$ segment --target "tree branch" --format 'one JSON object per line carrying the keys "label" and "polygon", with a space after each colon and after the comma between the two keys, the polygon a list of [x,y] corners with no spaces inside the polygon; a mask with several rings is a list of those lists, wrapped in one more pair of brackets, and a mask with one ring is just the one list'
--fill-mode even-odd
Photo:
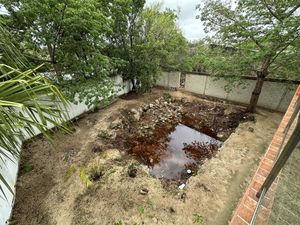
{"label": "tree branch", "polygon": [[39,58],[36,57],[31,55],[25,54],[26,57],[30,59],[44,62],[52,63],[52,61],[47,59]]}
{"label": "tree branch", "polygon": [[272,64],[281,53],[289,47],[287,46],[290,46],[299,36],[300,35],[296,35],[293,39],[284,46],[280,51],[276,53],[272,60],[270,61],[269,65]]}
{"label": "tree branch", "polygon": [[62,28],[62,21],[64,20],[66,8],[67,8],[67,4],[66,1],[62,10],[62,14],[60,24],[55,37],[53,45],[53,52],[52,54],[54,55],[56,48],[56,42],[58,41]]}
{"label": "tree branch", "polygon": [[300,3],[294,7],[287,15],[287,16],[284,17],[287,18],[291,16],[300,6]]}
{"label": "tree branch", "polygon": [[279,16],[275,14],[276,13],[272,11],[272,10],[265,0],[263,0],[263,2],[266,7],[272,16],[274,17],[281,22],[282,22],[282,20]]}
{"label": "tree branch", "polygon": [[[255,36],[249,35],[248,35],[253,42],[261,49],[264,49],[264,46],[259,43],[254,37]],[[228,19],[234,22],[245,31],[248,32],[247,28],[246,28],[242,25],[237,22],[234,18],[227,17]]]}

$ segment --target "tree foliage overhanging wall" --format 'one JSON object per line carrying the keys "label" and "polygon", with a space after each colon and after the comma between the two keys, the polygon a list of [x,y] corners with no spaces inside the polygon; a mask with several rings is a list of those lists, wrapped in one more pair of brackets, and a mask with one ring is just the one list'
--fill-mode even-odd
{"label": "tree foliage overhanging wall", "polygon": [[300,60],[300,5],[299,0],[285,0],[275,1],[263,0],[259,1],[247,0],[238,0],[235,5],[219,0],[208,0],[198,6],[200,13],[199,17],[203,22],[206,30],[214,33],[213,38],[209,39],[210,44],[210,48],[205,48],[200,46],[198,53],[199,61],[203,63],[208,69],[211,74],[217,75],[230,75],[229,80],[232,83],[240,81],[239,77],[250,75],[256,76],[257,82],[251,98],[248,110],[253,112],[257,103],[263,85],[264,79],[270,75],[279,78],[296,79],[300,79],[300,70],[299,66]]}
{"label": "tree foliage overhanging wall", "polygon": [[85,101],[90,105],[96,105],[112,91],[113,87],[109,77],[117,73],[122,74],[125,78],[138,81],[138,89],[145,91],[154,86],[159,69],[180,69],[186,66],[184,58],[188,51],[188,44],[176,24],[176,13],[168,9],[163,11],[159,4],[145,8],[145,0],[85,0],[84,2],[75,0],[0,0],[1,4],[7,9],[8,15],[3,16],[5,20],[7,27],[14,35],[18,39],[19,47],[33,64],[46,63],[53,72],[52,79],[59,85],[70,100],[74,99],[76,93],[79,97],[79,101]]}

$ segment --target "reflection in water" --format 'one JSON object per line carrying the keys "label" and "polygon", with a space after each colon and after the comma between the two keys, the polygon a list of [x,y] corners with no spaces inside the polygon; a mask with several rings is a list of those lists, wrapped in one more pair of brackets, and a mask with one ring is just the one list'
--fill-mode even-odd
{"label": "reflection in water", "polygon": [[[215,139],[203,133],[197,131],[193,129],[182,124],[180,124],[175,127],[175,131],[168,135],[168,141],[164,150],[163,157],[160,157],[160,160],[152,163],[150,174],[158,178],[162,178],[174,180],[177,180],[182,178],[186,172],[186,170],[191,168],[200,163],[203,159],[207,158],[211,158],[222,144],[222,142]],[[156,149],[159,151],[161,149]]]}

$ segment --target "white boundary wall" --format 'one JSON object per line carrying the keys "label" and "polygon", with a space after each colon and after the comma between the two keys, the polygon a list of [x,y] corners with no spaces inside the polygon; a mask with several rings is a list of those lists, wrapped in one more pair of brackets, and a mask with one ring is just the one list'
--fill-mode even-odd
{"label": "white boundary wall", "polygon": [[161,77],[160,75],[159,79],[156,84],[160,86],[167,87],[175,88],[179,88],[180,86],[180,82],[181,72],[162,72]]}
{"label": "white boundary wall", "polygon": [[[215,80],[215,78],[208,75],[202,75],[190,73],[187,73],[185,79],[185,84],[183,88],[184,90],[195,93],[218,98],[235,102],[239,103],[248,104],[250,100],[252,91],[253,91],[256,81],[254,80],[245,80],[247,83],[246,87],[241,86],[233,89],[231,92],[227,93],[224,88],[227,83],[227,81],[221,78],[222,79]],[[262,90],[260,97],[259,96],[258,106],[282,112],[285,112],[289,105],[294,93],[298,86],[297,84],[293,84],[278,82],[265,81]],[[178,72],[169,72],[171,73],[164,72],[161,79],[165,82],[157,82],[157,85],[167,87],[180,87],[180,75],[178,79]]]}
{"label": "white boundary wall", "polygon": [[[19,160],[15,159],[12,161],[8,159],[4,159],[4,162],[0,160],[0,173],[4,175],[5,178],[8,182],[10,186],[14,189],[16,183],[19,166]],[[0,225],[8,224],[7,220],[9,219],[11,214],[14,202],[14,195],[12,195],[6,187],[3,187],[7,198],[6,200],[1,191],[0,196]],[[127,81],[123,82],[122,76],[118,76],[111,78],[116,84],[117,96],[127,93],[131,90],[131,84]],[[84,103],[80,103],[77,105],[70,103],[68,110],[69,115],[70,119],[72,119],[88,111],[89,109]],[[38,135],[40,132],[36,130],[35,134]],[[123,86],[119,92],[119,85]],[[32,137],[27,137],[28,139]]]}

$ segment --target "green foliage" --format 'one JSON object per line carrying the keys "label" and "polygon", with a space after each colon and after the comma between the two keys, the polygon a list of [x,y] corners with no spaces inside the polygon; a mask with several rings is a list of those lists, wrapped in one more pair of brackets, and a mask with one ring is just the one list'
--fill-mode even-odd
{"label": "green foliage", "polygon": [[91,186],[92,184],[91,180],[90,179],[89,175],[86,171],[84,167],[81,167],[80,170],[80,179],[81,181],[87,188]]}
{"label": "green foliage", "polygon": [[21,167],[22,170],[26,173],[27,173],[33,170],[33,165],[28,162],[25,162]]}
{"label": "green foliage", "polygon": [[145,209],[142,205],[141,207],[138,207],[138,212],[141,214],[139,215],[143,215],[145,213]]}
{"label": "green foliage", "polygon": [[[127,63],[119,68],[124,77],[129,79],[138,81],[138,89],[143,92],[150,90],[153,86],[158,78],[162,69],[167,70],[177,70],[182,69],[187,65],[186,60],[188,52],[188,44],[176,24],[177,15],[172,11],[168,10],[163,11],[160,4],[156,4],[143,10],[144,1],[126,0],[128,1],[118,1],[114,10],[112,10],[115,20],[113,27],[113,32],[110,36],[111,43],[108,47],[108,51],[112,57],[119,57]],[[122,7],[123,13],[120,12]]]}
{"label": "green foliage", "polygon": [[131,177],[133,178],[137,176],[138,168],[138,164],[134,162],[132,163],[130,163],[128,167],[127,174]]}
{"label": "green foliage", "polygon": [[257,83],[250,102],[249,111],[252,111],[257,103],[265,77],[271,75],[278,78],[296,79],[300,78],[300,73],[299,65],[300,61],[299,52],[300,47],[299,34],[300,28],[299,11],[300,5],[298,0],[263,1],[239,0],[235,6],[230,3],[219,0],[208,0],[198,6],[202,15],[198,16],[203,22],[207,31],[214,32],[213,38],[209,40],[210,46],[201,53],[203,57],[199,57],[210,73],[217,76],[222,75],[232,83],[239,82],[241,76],[257,76]]}
{"label": "green foliage", "polygon": [[71,165],[68,169],[64,177],[64,180],[65,182],[69,180],[69,179],[76,171],[76,166],[75,165]]}
{"label": "green foliage", "polygon": [[141,36],[146,39],[159,61],[160,67],[165,70],[188,70],[186,63],[187,58],[189,49],[188,43],[184,37],[176,24],[177,16],[175,12],[169,9],[162,11],[160,4],[155,4],[150,7],[144,10],[141,16],[141,21],[143,29]]}
{"label": "green foliage", "polygon": [[89,169],[89,179],[90,181],[94,181],[94,182],[99,180],[104,174],[104,170],[103,169],[100,165],[99,163],[95,163],[91,165]]}
{"label": "green foliage", "polygon": [[89,164],[88,163],[87,167],[81,166],[80,169],[80,179],[83,184],[88,188],[92,186],[93,184],[93,183],[97,182],[102,178],[105,173],[103,168],[100,164],[99,162],[94,162]]}
{"label": "green foliage", "polygon": [[116,221],[116,225],[124,225],[123,221],[121,220],[117,222]]}
{"label": "green foliage", "polygon": [[204,219],[203,216],[202,216],[197,213],[193,214],[193,223],[196,224],[203,224],[204,223]]}
{"label": "green foliage", "polygon": [[[55,73],[51,75],[52,77],[62,88],[69,100],[84,102],[89,106],[96,105],[104,98],[108,97],[113,90],[113,82],[108,78],[114,72],[114,68],[116,64],[120,63],[120,60],[108,57],[102,53],[105,46],[106,38],[106,34],[111,31],[110,25],[111,21],[109,17],[108,1],[87,0],[83,2],[75,0],[62,1],[60,0],[35,0],[31,1],[21,0],[16,1],[6,0],[0,1],[8,10],[10,15],[7,20],[12,28],[17,31],[18,36],[25,53],[30,57],[49,64]],[[75,93],[80,96],[77,99]]]}
{"label": "green foliage", "polygon": [[138,163],[134,162],[130,163],[128,166],[128,170],[130,170],[137,169],[139,165]]}
{"label": "green foliage", "polygon": [[[63,125],[68,116],[65,111],[66,101],[57,87],[53,85],[50,81],[40,74],[36,72],[40,67],[32,69],[27,69],[30,65],[19,51],[15,45],[14,38],[5,28],[0,19],[0,161],[4,162],[7,159],[11,160],[16,157],[19,157],[19,150],[21,146],[21,142],[28,136],[33,136],[37,128],[47,139],[52,140],[48,132],[50,125],[53,125],[62,130],[67,131],[69,130]],[[13,192],[4,178],[0,173],[0,190],[4,195],[3,187],[6,186],[13,194]]]}
{"label": "green foliage", "polygon": [[172,99],[172,97],[170,93],[165,92],[164,94],[163,92],[163,97],[165,101],[171,101]]}
{"label": "green foliage", "polygon": [[[218,47],[212,47],[207,55],[209,58],[208,67],[215,75],[228,75],[230,74],[238,76],[255,74],[256,70],[266,72],[266,75],[271,74],[276,77],[285,78],[299,78],[299,67],[296,68],[297,62],[299,63],[299,30],[300,22],[296,12],[297,12],[300,6],[296,1],[285,0],[273,2],[272,4],[268,1],[261,1],[241,0],[237,2],[237,6],[233,9],[231,5],[227,5],[221,1],[216,0],[212,1],[206,1],[203,7],[199,6],[201,13],[199,17],[204,23],[206,30],[216,32],[213,39],[209,41]],[[289,57],[288,61],[284,60]]]}
{"label": "green foliage", "polygon": [[31,62],[36,63],[45,62],[53,72],[49,76],[61,87],[68,99],[76,103],[83,102],[90,106],[96,106],[114,92],[113,84],[109,76],[119,73],[126,79],[137,80],[139,91],[147,91],[153,87],[162,69],[171,70],[186,69],[190,66],[187,62],[188,44],[176,24],[177,15],[171,10],[163,11],[160,5],[156,4],[148,8],[144,8],[145,0],[105,0],[101,1],[95,0],[88,0],[84,1],[70,0],[65,1],[59,0],[0,0],[9,13],[5,18],[11,30],[18,38],[19,46]]}

